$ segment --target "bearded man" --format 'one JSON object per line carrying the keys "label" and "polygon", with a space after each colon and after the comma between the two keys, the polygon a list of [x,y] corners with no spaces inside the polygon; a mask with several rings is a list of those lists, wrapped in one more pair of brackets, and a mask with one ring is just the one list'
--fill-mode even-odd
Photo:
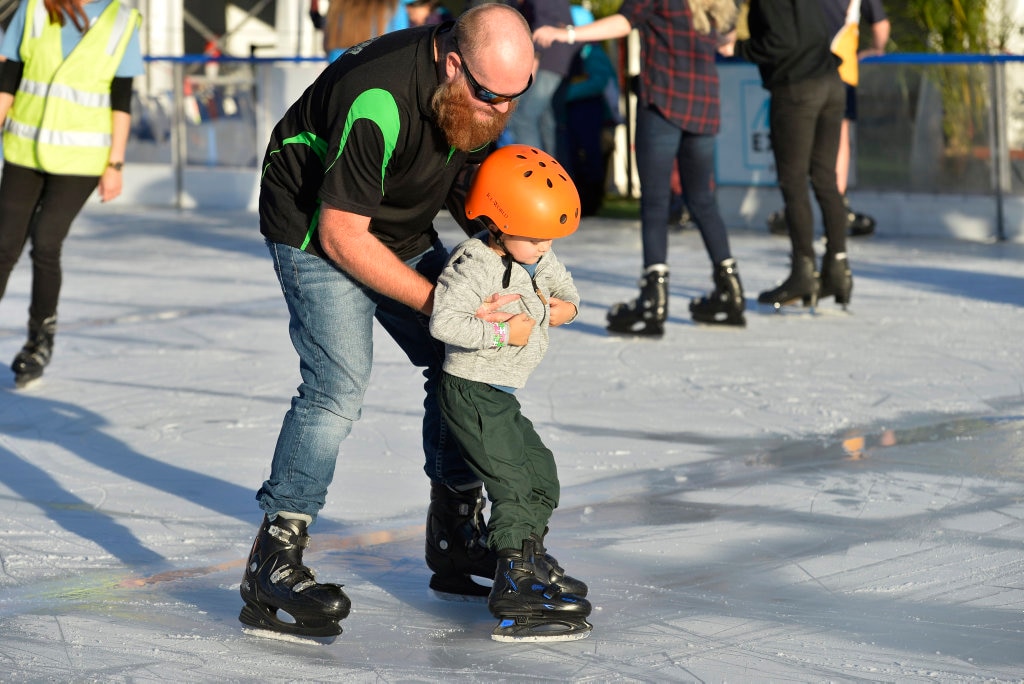
{"label": "bearded man", "polygon": [[[255,540],[240,588],[244,604],[239,620],[249,626],[305,636],[332,637],[342,632],[338,622],[349,614],[350,602],[338,584],[319,583],[302,561],[308,530],[324,505],[342,443],[360,414],[371,371],[374,318],[426,377],[422,436],[426,472],[432,484],[427,529],[427,562],[434,572],[430,587],[441,593],[487,596],[487,588],[472,582],[471,575],[493,578],[497,558],[486,549],[481,483],[466,464],[443,424],[435,396],[445,349],[428,334],[435,282],[449,255],[431,223],[445,203],[457,200],[459,180],[480,161],[504,128],[517,99],[531,85],[534,49],[528,25],[515,9],[495,2],[468,10],[455,22],[389,33],[354,47],[325,69],[275,127],[264,159],[259,208],[261,233],[265,236],[290,315],[289,333],[300,360],[301,383],[281,427],[268,478],[255,496],[266,516]],[[479,315],[486,320],[504,301],[482,303]]]}

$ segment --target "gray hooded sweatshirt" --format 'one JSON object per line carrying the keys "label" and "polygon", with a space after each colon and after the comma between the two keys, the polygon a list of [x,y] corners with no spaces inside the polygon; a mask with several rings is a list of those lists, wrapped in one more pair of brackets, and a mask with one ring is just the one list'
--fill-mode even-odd
{"label": "gray hooded sweatshirt", "polygon": [[[501,287],[508,263],[487,245],[488,234],[484,232],[461,243],[453,252],[437,283],[430,326],[431,335],[446,345],[445,372],[455,376],[492,385],[520,388],[543,358],[549,343],[549,296],[570,302],[578,309],[580,298],[570,274],[551,250],[539,260],[533,280],[522,265],[512,262],[509,287]],[[494,293],[504,294],[519,293],[521,298],[502,307],[501,311],[527,314],[536,321],[527,345],[494,347],[494,325],[475,317],[475,313],[482,303]]]}

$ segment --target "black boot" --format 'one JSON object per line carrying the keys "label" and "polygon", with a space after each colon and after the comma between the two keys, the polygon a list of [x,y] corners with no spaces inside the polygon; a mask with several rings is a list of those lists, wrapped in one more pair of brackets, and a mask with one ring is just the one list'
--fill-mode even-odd
{"label": "black boot", "polygon": [[646,269],[640,280],[640,293],[638,298],[631,302],[613,304],[607,315],[607,330],[611,332],[644,335],[659,336],[663,334],[668,311],[668,267],[664,264],[655,264]]}
{"label": "black boot", "polygon": [[714,290],[703,297],[690,301],[690,309],[693,320],[702,323],[745,326],[745,318],[743,313],[745,308],[745,299],[735,259],[729,258],[718,264],[713,274]]}
{"label": "black boot", "polygon": [[534,542],[536,555],[535,556],[536,565],[542,579],[546,579],[549,583],[555,585],[564,593],[573,594],[582,598],[588,594],[588,587],[584,582],[567,575],[557,560],[546,551],[543,539],[534,534],[530,536]]}
{"label": "black boot", "polygon": [[761,292],[758,297],[758,303],[770,305],[777,310],[783,306],[798,301],[813,309],[817,302],[819,291],[819,277],[813,261],[810,257],[801,256],[793,258],[790,274],[785,281],[772,290]]}
{"label": "black boot", "polygon": [[876,222],[874,218],[865,214],[855,212],[851,209],[849,201],[845,194],[842,196],[847,218],[847,231],[849,236],[858,237],[868,236],[874,233]]}
{"label": "black boot", "polygon": [[470,576],[493,578],[498,556],[487,547],[487,534],[483,514],[484,500],[482,486],[458,493],[444,484],[431,483],[431,498],[426,525],[426,563],[434,573],[428,586],[444,598],[482,598],[487,596],[490,589],[473,581]]}
{"label": "black boot", "polygon": [[847,254],[845,252],[833,254],[826,253],[822,260],[820,275],[819,299],[834,297],[836,303],[840,305],[845,309],[851,298],[853,283],[852,272],[849,265]]}
{"label": "black boot", "polygon": [[770,214],[767,219],[767,225],[770,233],[779,236],[787,236],[789,232],[784,210],[778,210]]}
{"label": "black boot", "polygon": [[535,540],[531,538],[523,541],[521,549],[504,549],[498,552],[499,562],[488,601],[490,613],[501,620],[492,633],[492,639],[499,641],[560,641],[580,639],[589,635],[592,627],[585,619],[591,612],[591,604],[584,598],[563,592],[555,585],[549,583],[545,571],[538,568]]}
{"label": "black boot", "polygon": [[25,387],[42,376],[44,369],[51,360],[56,326],[56,316],[51,316],[41,321],[30,319],[28,326],[28,339],[11,364],[11,369],[15,375],[15,383],[18,388]]}
{"label": "black boot", "polygon": [[[241,623],[254,627],[283,633],[314,637],[333,637],[343,632],[338,622],[349,614],[351,603],[339,584],[318,584],[312,571],[302,563],[302,551],[308,545],[307,524],[304,520],[285,519],[279,516],[272,522],[265,518],[254,542],[240,587],[240,593],[245,604],[239,617]],[[292,621],[281,620],[276,614],[280,610],[291,616]]]}

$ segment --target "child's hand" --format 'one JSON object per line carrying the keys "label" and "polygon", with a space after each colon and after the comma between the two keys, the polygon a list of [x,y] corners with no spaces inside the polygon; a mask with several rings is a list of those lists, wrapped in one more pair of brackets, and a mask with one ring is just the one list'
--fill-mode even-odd
{"label": "child's hand", "polygon": [[550,317],[549,321],[551,326],[559,326],[573,319],[577,313],[577,309],[572,303],[561,300],[554,297],[549,297]]}
{"label": "child's hand", "polygon": [[510,293],[512,294],[501,295],[494,293],[484,301],[475,313],[476,317],[489,322],[504,322],[510,320],[514,314],[498,310],[503,306],[521,298],[520,294]]}
{"label": "child's hand", "polygon": [[507,320],[509,328],[509,337],[508,344],[514,346],[526,346],[531,332],[536,323],[535,320],[524,313],[520,313],[513,316]]}

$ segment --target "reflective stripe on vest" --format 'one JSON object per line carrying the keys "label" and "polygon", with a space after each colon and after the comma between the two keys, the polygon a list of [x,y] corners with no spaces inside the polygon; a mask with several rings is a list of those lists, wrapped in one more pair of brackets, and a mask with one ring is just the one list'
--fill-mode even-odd
{"label": "reflective stripe on vest", "polygon": [[110,86],[133,34],[141,20],[139,13],[122,5],[116,0],[102,12],[67,58],[63,58],[59,24],[51,23],[42,0],[29,0],[30,6],[22,41],[20,55],[25,66],[21,83],[8,116],[4,132],[4,157],[9,162],[55,174],[97,176],[102,174],[108,162],[112,128]]}

